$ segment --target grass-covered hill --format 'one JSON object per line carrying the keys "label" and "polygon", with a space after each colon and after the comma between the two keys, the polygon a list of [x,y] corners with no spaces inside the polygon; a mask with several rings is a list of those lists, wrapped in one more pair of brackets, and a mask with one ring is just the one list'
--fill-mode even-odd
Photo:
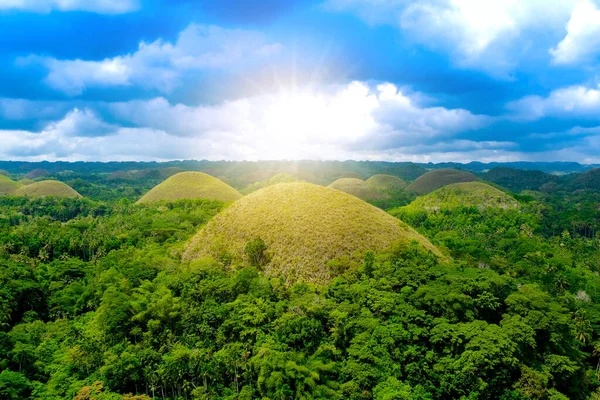
{"label": "grass-covered hill", "polygon": [[334,189],[353,195],[365,201],[370,201],[383,200],[389,198],[389,195],[380,190],[374,186],[370,185],[364,180],[356,178],[341,178],[330,184],[328,187]]}
{"label": "grass-covered hill", "polygon": [[299,181],[294,175],[287,173],[280,173],[264,181],[260,181],[250,185],[242,190],[241,193],[245,195],[252,193],[260,189],[277,184],[282,183],[289,183]]}
{"label": "grass-covered hill", "polygon": [[17,183],[24,186],[25,185],[29,185],[34,183],[36,182],[30,179],[24,178],[22,179],[20,179]]}
{"label": "grass-covered hill", "polygon": [[51,173],[49,171],[43,168],[37,168],[30,171],[30,172],[25,175],[25,178],[31,179],[42,178],[47,176]]}
{"label": "grass-covered hill", "polygon": [[14,193],[21,186],[19,183],[15,182],[6,176],[1,174],[0,175],[0,195],[10,195]]}
{"label": "grass-covered hill", "polygon": [[20,187],[13,193],[18,196],[37,197],[56,197],[77,198],[82,197],[79,193],[66,184],[62,182],[54,180],[44,180]]}
{"label": "grass-covered hill", "polygon": [[585,189],[589,190],[600,191],[600,168],[596,168],[583,173],[574,180],[573,185],[575,189]]}
{"label": "grass-covered hill", "polygon": [[488,184],[481,182],[466,182],[447,185],[428,194],[420,197],[405,208],[412,211],[423,210],[453,209],[461,207],[495,208],[510,209],[519,207],[518,203],[513,197],[502,191]]}
{"label": "grass-covered hill", "polygon": [[558,176],[536,170],[522,170],[504,167],[498,167],[492,169],[485,173],[484,178],[486,181],[494,183],[515,192],[519,192],[523,190],[550,191],[558,185],[560,180]]}
{"label": "grass-covered hill", "polygon": [[160,177],[164,178],[165,179],[170,177],[178,173],[184,172],[185,170],[181,168],[177,167],[168,167],[164,168],[158,169]]}
{"label": "grass-covered hill", "polygon": [[374,187],[379,190],[384,192],[391,193],[402,191],[408,186],[407,182],[401,178],[392,175],[380,174],[376,174],[371,177],[366,181],[370,186]]}
{"label": "grass-covered hill", "polygon": [[225,202],[229,202],[237,200],[242,197],[239,192],[220,180],[202,172],[182,172],[172,176],[152,189],[141,198],[137,203],[146,203],[160,201],[173,201],[181,199],[198,199],[217,200]]}
{"label": "grass-covered hill", "polygon": [[366,250],[383,251],[396,243],[417,241],[425,248],[439,254],[438,250],[430,242],[407,225],[379,209],[355,197],[342,192],[313,184],[296,182],[279,184],[262,189],[239,200],[212,219],[189,243],[183,257],[186,261],[208,256],[238,262],[248,260],[247,245],[262,240],[266,246],[264,262],[265,272],[272,276],[282,276],[288,283],[298,280],[323,283],[331,277],[331,272],[327,265],[329,261],[339,259],[356,260],[362,258]]}
{"label": "grass-covered hill", "polygon": [[428,172],[418,178],[406,188],[407,191],[422,194],[427,194],[444,186],[455,183],[476,181],[478,178],[470,172],[452,169],[436,169]]}

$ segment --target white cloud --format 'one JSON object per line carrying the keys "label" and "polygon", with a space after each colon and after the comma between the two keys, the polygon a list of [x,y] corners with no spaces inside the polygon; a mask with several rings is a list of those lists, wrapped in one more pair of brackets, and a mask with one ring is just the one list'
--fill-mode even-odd
{"label": "white cloud", "polygon": [[331,85],[316,91],[303,91],[293,90],[261,95],[227,102],[218,105],[192,107],[179,104],[171,105],[163,98],[114,104],[107,106],[117,118],[130,121],[138,125],[166,131],[179,136],[204,136],[215,142],[228,143],[240,150],[239,154],[230,154],[231,158],[326,158],[339,149],[350,150],[399,146],[403,143],[423,142],[451,136],[458,132],[476,129],[491,123],[492,119],[486,116],[474,115],[466,110],[437,107],[420,107],[390,83],[371,87],[362,82],[353,82],[346,85]]}
{"label": "white cloud", "polygon": [[554,48],[550,50],[554,63],[567,65],[589,61],[600,53],[600,10],[595,4],[588,0],[583,0],[576,5],[572,13],[566,28],[568,33],[563,40]]}
{"label": "white cloud", "polygon": [[547,97],[535,96],[528,96],[508,104],[506,107],[514,113],[513,117],[522,120],[537,120],[546,117],[563,117],[570,118],[581,117],[593,119],[600,119],[600,86],[595,87],[589,87],[578,85],[553,90]]}
{"label": "white cloud", "polygon": [[3,131],[0,135],[0,155],[6,158],[107,160],[112,159],[251,159],[394,159],[407,152],[420,152],[459,149],[463,151],[490,151],[512,146],[504,142],[483,142],[455,140],[456,134],[485,126],[493,121],[490,117],[472,114],[467,110],[420,106],[393,84],[383,84],[373,87],[361,82],[353,82],[345,85],[333,85],[310,91],[292,90],[260,95],[214,105],[195,106],[173,105],[163,98],[144,101],[95,104],[97,110],[133,128],[125,128],[103,122],[92,109],[72,110],[62,120],[49,124],[39,132]]}
{"label": "white cloud", "polygon": [[45,82],[51,87],[72,96],[79,95],[87,88],[97,88],[136,85],[168,93],[180,84],[181,75],[187,71],[229,68],[233,68],[241,64],[247,66],[271,56],[283,48],[280,44],[266,41],[262,34],[250,30],[225,29],[215,26],[205,26],[192,24],[180,33],[176,43],[167,42],[160,39],[150,43],[141,42],[134,53],[98,61],[80,60],[60,60],[51,57],[31,56],[19,60],[19,64],[38,63],[43,65],[49,70]]}
{"label": "white cloud", "polygon": [[387,24],[398,27],[415,40],[428,46],[449,53],[459,66],[481,70],[498,77],[508,78],[521,57],[525,56],[532,51],[529,32],[544,32],[552,34],[567,22],[577,0],[563,0],[550,4],[543,0],[426,0],[415,2],[398,0],[394,1],[376,0],[326,0],[325,8],[332,11],[344,11],[353,12],[370,24]]}
{"label": "white cloud", "polygon": [[139,0],[0,0],[0,10],[20,10],[41,13],[47,13],[54,10],[59,11],[81,11],[105,14],[120,14],[135,11],[139,9]]}
{"label": "white cloud", "polygon": [[65,137],[82,137],[91,136],[91,137],[108,135],[115,132],[117,128],[116,126],[109,124],[100,119],[93,111],[87,108],[83,110],[75,108],[66,115],[62,120],[48,124],[44,131],[58,134]]}

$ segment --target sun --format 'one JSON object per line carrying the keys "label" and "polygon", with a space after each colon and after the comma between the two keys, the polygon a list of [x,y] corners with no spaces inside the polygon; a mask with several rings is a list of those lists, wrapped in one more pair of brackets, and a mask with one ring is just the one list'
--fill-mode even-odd
{"label": "sun", "polygon": [[276,159],[294,159],[312,157],[319,157],[319,153],[326,154],[326,149],[354,142],[368,134],[377,125],[370,114],[377,102],[369,95],[369,89],[359,84],[318,90],[310,87],[306,89],[281,90],[273,94],[265,96],[261,115],[261,134],[263,151],[270,157]]}

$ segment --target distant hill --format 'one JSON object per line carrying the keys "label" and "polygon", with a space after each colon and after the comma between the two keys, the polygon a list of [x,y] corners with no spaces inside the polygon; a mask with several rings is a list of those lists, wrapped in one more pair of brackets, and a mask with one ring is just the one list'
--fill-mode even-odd
{"label": "distant hill", "polygon": [[513,197],[502,191],[486,183],[474,181],[447,185],[428,194],[420,197],[405,208],[412,211],[419,210],[430,210],[451,209],[464,206],[468,207],[509,209],[519,207],[518,203]]}
{"label": "distant hill", "polygon": [[339,191],[307,183],[282,183],[259,190],[237,201],[216,216],[195,236],[186,249],[183,259],[190,260],[207,256],[218,257],[224,254],[230,255],[236,263],[246,259],[245,248],[248,243],[261,238],[266,245],[265,272],[272,276],[283,276],[288,283],[298,280],[324,283],[332,277],[327,267],[328,261],[344,257],[354,260],[360,259],[366,250],[383,251],[397,241],[417,241],[425,248],[440,254],[430,242],[407,225],[377,208],[355,197]]}
{"label": "distant hill", "polygon": [[485,180],[496,184],[515,192],[519,192],[523,190],[549,191],[554,189],[560,182],[560,177],[540,171],[530,170],[522,170],[504,167],[497,167],[485,173],[483,176]]}
{"label": "distant hill", "polygon": [[25,175],[25,178],[30,179],[42,178],[47,176],[50,174],[48,170],[40,168],[39,168],[31,170],[31,171]]}
{"label": "distant hill", "polygon": [[234,201],[242,197],[240,193],[225,183],[218,179],[201,172],[182,172],[172,176],[152,189],[137,202],[144,203],[162,201],[174,201],[180,199],[202,199],[217,200],[227,202]]}
{"label": "distant hill", "polygon": [[576,189],[585,189],[589,190],[600,191],[600,168],[597,168],[583,173],[576,178],[573,183],[573,187]]}
{"label": "distant hill", "polygon": [[14,195],[32,197],[62,197],[75,198],[82,197],[80,194],[69,186],[62,182],[53,180],[47,180],[33,183],[19,188]]}
{"label": "distant hill", "polygon": [[288,183],[298,181],[296,177],[290,174],[286,173],[280,173],[266,180],[257,182],[250,185],[242,190],[241,193],[245,195],[252,193],[260,189],[280,183]]}
{"label": "distant hill", "polygon": [[34,183],[36,182],[30,179],[25,178],[18,181],[19,184],[24,186],[25,185],[29,185]]}
{"label": "distant hill", "polygon": [[389,198],[389,195],[376,188],[375,186],[369,185],[365,180],[354,178],[343,178],[337,180],[329,185],[329,188],[338,190],[355,196],[365,201],[370,201],[381,200]]}
{"label": "distant hill", "polygon": [[107,179],[110,181],[134,181],[135,179],[134,175],[129,171],[117,171],[110,174]]}
{"label": "distant hill", "polygon": [[439,169],[430,171],[418,178],[406,188],[407,191],[422,194],[426,194],[452,183],[469,182],[479,180],[476,176],[469,172],[465,171],[450,169]]}
{"label": "distant hill", "polygon": [[371,186],[383,192],[391,193],[402,191],[408,186],[408,183],[403,179],[396,176],[383,174],[377,174],[369,178],[366,182]]}
{"label": "distant hill", "polygon": [[159,171],[160,178],[161,177],[164,179],[168,178],[178,173],[185,172],[183,168],[177,167],[167,167],[165,168],[161,168],[157,171]]}
{"label": "distant hill", "polygon": [[1,174],[0,175],[0,196],[8,195],[12,195],[15,191],[21,187],[20,183],[15,182],[6,176]]}

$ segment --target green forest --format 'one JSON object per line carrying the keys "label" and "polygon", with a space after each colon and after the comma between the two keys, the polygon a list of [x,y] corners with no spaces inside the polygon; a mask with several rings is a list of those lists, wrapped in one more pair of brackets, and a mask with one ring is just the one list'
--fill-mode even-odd
{"label": "green forest", "polygon": [[[23,187],[42,180],[59,180],[74,189],[81,197],[18,195],[17,190],[0,197],[0,399],[148,400],[153,399],[372,399],[383,400],[408,399],[600,399],[600,170],[562,174],[503,167],[483,171],[471,170],[470,179],[488,183],[472,191],[467,184],[447,195],[448,188],[418,195],[396,182],[370,201],[387,224],[393,218],[410,226],[418,240],[398,240],[383,249],[354,248],[355,238],[341,231],[335,242],[348,254],[321,265],[326,280],[297,279],[273,273],[274,241],[293,238],[246,236],[238,258],[219,241],[213,257],[184,257],[189,242],[220,213],[235,208],[236,202],[208,198],[185,198],[136,203],[148,191],[171,176],[187,169],[206,172],[256,201],[263,190],[298,186],[293,179],[324,187],[341,178],[367,179],[375,174],[387,174],[412,185],[436,183],[428,165],[381,163],[281,164],[195,164],[193,169],[186,162],[175,165],[133,165],[99,166],[1,164],[5,175]],[[268,180],[281,173],[290,174],[283,183]],[[361,229],[381,229],[377,221]],[[355,208],[349,208],[344,218],[352,219]],[[296,269],[302,267],[304,260],[293,260]],[[263,224],[278,224],[277,216]]]}

